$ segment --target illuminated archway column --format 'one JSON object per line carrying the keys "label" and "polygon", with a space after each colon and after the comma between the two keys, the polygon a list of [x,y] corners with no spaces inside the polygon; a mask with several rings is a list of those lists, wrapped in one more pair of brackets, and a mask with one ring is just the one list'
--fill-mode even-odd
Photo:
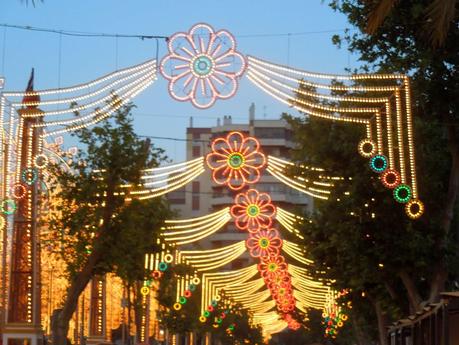
{"label": "illuminated archway column", "polygon": [[105,276],[98,275],[93,277],[90,284],[90,301],[89,324],[89,332],[87,342],[87,344],[96,344],[105,343],[107,338],[106,335],[106,281]]}
{"label": "illuminated archway column", "polygon": [[[35,345],[41,341],[42,336],[40,312],[41,308],[40,271],[39,230],[37,226],[38,216],[37,212],[39,192],[37,183],[32,181],[25,189],[24,196],[16,200],[16,209],[13,220],[13,232],[10,268],[10,277],[6,323],[3,333],[3,343],[7,344],[9,339],[20,339],[24,341],[29,340],[31,345]],[[35,104],[18,110],[19,119],[18,136],[21,140],[18,144],[17,158],[20,162],[17,167],[16,175],[13,181],[18,185],[21,181],[23,172],[34,167],[33,158],[39,153],[41,128],[34,128],[34,125],[41,123],[44,119],[40,116],[27,117],[31,114],[43,113]],[[27,87],[28,94],[24,95],[23,103],[40,103],[40,97],[33,90],[33,71]],[[38,171],[34,179],[39,180]]]}

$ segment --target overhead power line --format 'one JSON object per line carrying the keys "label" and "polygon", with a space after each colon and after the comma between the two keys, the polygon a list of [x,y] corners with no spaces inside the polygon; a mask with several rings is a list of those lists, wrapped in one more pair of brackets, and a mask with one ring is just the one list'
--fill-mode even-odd
{"label": "overhead power line", "polygon": [[118,38],[128,38],[149,39],[163,39],[167,40],[168,36],[157,35],[141,34],[132,34],[110,33],[101,33],[91,32],[75,31],[55,29],[42,28],[29,26],[15,25],[2,23],[0,25],[1,27],[12,28],[22,30],[41,32],[63,35],[67,36],[84,37],[95,37]]}
{"label": "overhead power line", "polygon": [[[0,27],[31,31],[42,32],[53,34],[78,37],[83,37],[122,38],[135,38],[143,40],[146,39],[162,39],[167,40],[170,36],[147,34],[136,34],[114,33],[101,33],[95,32],[75,31],[59,29],[53,29],[11,24],[1,23]],[[272,33],[248,34],[234,35],[239,38],[251,38],[274,37],[282,37],[301,36],[318,34],[322,34],[343,32],[350,29],[342,28],[340,29],[335,29],[316,31],[310,31],[291,33]]]}

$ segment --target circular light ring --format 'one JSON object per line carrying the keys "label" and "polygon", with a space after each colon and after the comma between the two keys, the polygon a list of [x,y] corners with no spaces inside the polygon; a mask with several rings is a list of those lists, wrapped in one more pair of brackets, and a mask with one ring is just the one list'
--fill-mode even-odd
{"label": "circular light ring", "polygon": [[387,188],[392,189],[398,186],[401,182],[401,176],[399,172],[393,169],[388,169],[382,173],[380,177],[382,184]]}
{"label": "circular light ring", "polygon": [[214,328],[218,328],[220,326],[218,324],[214,323],[213,326]]}
{"label": "circular light ring", "polygon": [[411,187],[405,184],[400,184],[394,189],[393,194],[395,200],[400,203],[407,203],[411,198]]}
{"label": "circular light ring", "polygon": [[164,262],[167,263],[172,263],[173,259],[173,255],[171,254],[166,254],[164,257]]}
{"label": "circular light ring", "polygon": [[158,265],[158,269],[163,272],[167,270],[168,266],[167,263],[163,262],[160,262]]}
{"label": "circular light ring", "polygon": [[364,139],[359,142],[358,147],[358,151],[360,155],[366,158],[370,158],[376,154],[377,148],[376,143],[369,139]]}
{"label": "circular light ring", "polygon": [[263,237],[261,237],[258,242],[258,245],[263,249],[265,249],[269,247],[270,246],[270,242],[269,238]]}
{"label": "circular light ring", "polygon": [[424,204],[418,199],[411,199],[405,206],[405,211],[408,217],[412,219],[417,219],[423,215],[424,211]]}
{"label": "circular light ring", "polygon": [[189,290],[185,290],[183,294],[185,296],[183,297],[190,298],[192,296],[192,292]]}
{"label": "circular light ring", "polygon": [[216,295],[218,296],[215,296],[215,301],[217,302],[221,300],[221,296],[220,295]]}
{"label": "circular light ring", "polygon": [[178,310],[182,309],[182,305],[179,303],[175,303],[173,306],[174,310],[178,311]]}
{"label": "circular light ring", "polygon": [[180,296],[179,299],[179,303],[182,304],[182,305],[187,303],[187,298],[184,296]]}
{"label": "circular light ring", "polygon": [[212,308],[213,306],[214,308],[217,307],[218,304],[217,299],[216,301],[215,299],[211,301]]}
{"label": "circular light ring", "polygon": [[223,319],[226,317],[226,313],[224,312],[222,312],[220,316],[222,320]]}
{"label": "circular light ring", "polygon": [[44,154],[39,154],[35,156],[34,161],[34,165],[37,169],[41,169],[45,168],[48,164],[49,160],[47,156]]}
{"label": "circular light ring", "polygon": [[216,318],[216,323],[221,324],[222,323],[222,319],[219,317]]}
{"label": "circular light ring", "polygon": [[20,183],[15,183],[11,188],[11,195],[16,199],[21,199],[26,196],[27,192],[27,188],[24,184]]}
{"label": "circular light ring", "polygon": [[191,280],[194,285],[199,285],[201,281],[199,277],[195,277]]}
{"label": "circular light ring", "polygon": [[387,157],[383,155],[379,155],[379,154],[371,157],[370,162],[370,167],[373,171],[377,173],[381,173],[385,171],[387,169],[388,163]]}
{"label": "circular light ring", "polygon": [[196,289],[196,285],[194,284],[189,284],[188,286],[188,290],[191,290],[189,291],[194,292]]}
{"label": "circular light ring", "polygon": [[343,314],[341,318],[344,322],[345,321],[348,320],[348,316],[345,314]]}
{"label": "circular light ring", "polygon": [[33,185],[36,181],[38,178],[38,173],[36,168],[27,168],[22,171],[21,177],[24,183],[25,183],[29,185]]}
{"label": "circular light ring", "polygon": [[337,324],[338,327],[343,327],[343,325],[344,325],[342,321],[339,321]]}
{"label": "circular light ring", "polygon": [[207,308],[208,313],[209,312],[213,312],[214,311],[214,307],[211,305],[210,304]]}
{"label": "circular light ring", "polygon": [[203,315],[205,316],[203,317],[209,317],[210,316],[210,312],[208,311],[204,311]]}
{"label": "circular light ring", "polygon": [[205,323],[207,320],[208,319],[204,316],[200,316],[199,319],[199,320],[201,323]]}
{"label": "circular light ring", "polygon": [[2,201],[0,209],[3,214],[10,215],[14,213],[16,209],[16,204],[14,200],[10,199],[6,199]]}
{"label": "circular light ring", "polygon": [[147,286],[143,286],[140,290],[141,294],[144,296],[148,295],[150,291],[149,287]]}
{"label": "circular light ring", "polygon": [[161,271],[155,270],[150,274],[152,275],[153,279],[157,280],[161,278],[163,273]]}
{"label": "circular light ring", "polygon": [[247,211],[246,209],[247,216],[252,217],[257,217],[260,213],[260,207],[256,204],[251,204],[247,206]]}
{"label": "circular light ring", "polygon": [[215,63],[212,57],[206,54],[200,54],[193,58],[190,63],[190,69],[195,76],[201,78],[203,78],[209,76],[213,74]]}
{"label": "circular light ring", "polygon": [[227,161],[228,165],[233,169],[237,170],[242,168],[243,167],[245,162],[245,158],[243,154],[239,152],[233,152],[228,156]]}

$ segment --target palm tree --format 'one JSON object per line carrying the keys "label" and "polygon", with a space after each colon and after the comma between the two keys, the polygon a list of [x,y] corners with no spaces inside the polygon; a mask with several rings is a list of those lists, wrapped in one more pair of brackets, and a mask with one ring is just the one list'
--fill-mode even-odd
{"label": "palm tree", "polygon": [[[459,2],[458,0],[431,0],[431,3],[424,9],[426,20],[425,28],[430,44],[434,47],[440,46],[444,43],[452,22],[455,20],[456,14],[456,8]],[[399,0],[364,0],[370,7],[370,11],[368,15],[368,21],[366,29],[366,32],[370,34],[374,34],[382,24],[387,16],[389,15],[393,7],[396,6]]]}

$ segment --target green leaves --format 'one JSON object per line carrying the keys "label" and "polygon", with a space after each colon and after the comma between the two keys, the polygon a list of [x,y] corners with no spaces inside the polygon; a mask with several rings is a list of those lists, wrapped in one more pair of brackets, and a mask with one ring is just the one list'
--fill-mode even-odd
{"label": "green leaves", "polygon": [[95,127],[82,129],[73,134],[80,140],[82,148],[76,157],[72,157],[70,164],[71,172],[56,166],[52,167],[52,174],[54,182],[54,198],[58,201],[49,223],[52,231],[60,235],[58,239],[61,243],[56,248],[61,251],[62,257],[67,264],[70,276],[74,276],[84,266],[89,255],[95,251],[102,252],[101,259],[97,264],[97,273],[115,272],[124,279],[132,282],[143,278],[143,258],[145,253],[155,250],[156,244],[162,222],[169,214],[168,207],[162,199],[140,201],[136,200],[130,201],[126,199],[127,185],[135,187],[140,183],[140,177],[143,169],[157,166],[164,158],[163,151],[152,146],[149,140],[142,140],[134,133],[130,112],[134,108],[134,104],[127,104],[116,111],[112,117],[99,123]]}

